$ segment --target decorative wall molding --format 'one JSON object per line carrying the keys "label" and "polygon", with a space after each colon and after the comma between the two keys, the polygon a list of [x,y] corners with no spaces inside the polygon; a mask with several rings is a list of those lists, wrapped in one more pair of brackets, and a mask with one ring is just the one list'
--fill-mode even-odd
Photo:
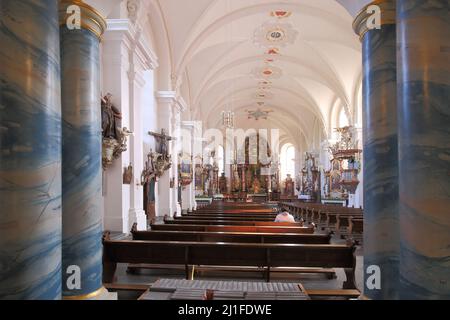
{"label": "decorative wall molding", "polygon": [[161,103],[167,103],[174,107],[175,107],[178,112],[182,113],[187,110],[187,104],[184,99],[184,98],[180,96],[174,91],[157,91],[155,95],[158,102]]}
{"label": "decorative wall molding", "polygon": [[104,37],[104,41],[123,41],[127,48],[133,52],[138,58],[138,60],[144,70],[154,70],[159,66],[158,62],[158,58],[156,54],[141,35],[141,30],[131,23],[129,19],[108,19],[107,22],[108,27]]}

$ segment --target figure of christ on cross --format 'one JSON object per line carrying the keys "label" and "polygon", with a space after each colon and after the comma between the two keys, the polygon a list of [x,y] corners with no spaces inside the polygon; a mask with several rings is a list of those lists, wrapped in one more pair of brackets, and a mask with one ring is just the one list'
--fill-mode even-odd
{"label": "figure of christ on cross", "polygon": [[169,153],[168,142],[176,140],[175,138],[169,136],[165,134],[165,129],[161,129],[161,134],[152,132],[148,133],[155,138],[157,142],[156,151],[162,155],[164,160],[167,160],[169,157]]}

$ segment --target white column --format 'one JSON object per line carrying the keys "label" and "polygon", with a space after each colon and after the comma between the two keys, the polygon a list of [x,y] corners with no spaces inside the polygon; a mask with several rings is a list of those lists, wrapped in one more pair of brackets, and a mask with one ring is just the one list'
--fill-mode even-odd
{"label": "white column", "polygon": [[[144,85],[143,72],[153,69],[157,66],[157,58],[143,38],[139,29],[130,23],[128,19],[109,19],[108,24],[108,29],[103,38],[103,94],[109,93],[113,94],[113,101],[115,105],[122,113],[122,127],[126,127],[135,134],[128,140],[128,149],[107,171],[105,176],[104,223],[106,230],[127,233],[131,230],[132,224],[137,222],[139,231],[147,229],[146,217],[143,207],[143,188],[139,182],[140,175],[143,169],[143,140],[142,111],[145,106],[141,102],[141,97],[145,91]],[[134,177],[131,185],[123,185],[123,171],[130,163],[133,167],[133,173]]]}
{"label": "white column", "polygon": [[172,174],[173,186],[170,190],[172,194],[172,202],[171,204],[172,208],[171,215],[176,216],[181,216],[181,205],[179,201],[179,176],[178,172],[179,158],[179,148],[177,148],[180,137],[180,129],[181,123],[179,110],[173,106],[174,107],[172,116],[172,120],[171,125],[172,125],[171,134],[176,140],[171,144],[171,153],[172,157],[173,165],[171,169]]}
{"label": "white column", "polygon": [[[104,34],[102,43],[103,83],[102,91],[103,95],[111,92],[114,106],[120,110],[122,114],[122,126],[130,128],[129,113],[129,87],[128,83],[129,53],[133,35],[127,20],[108,20],[108,29]],[[130,186],[123,184],[123,169],[129,165],[130,161],[129,151],[127,151],[108,168],[104,175],[104,226],[105,230],[128,233],[128,215]]]}
{"label": "white column", "polygon": [[183,130],[189,133],[189,137],[183,137],[183,139],[189,138],[189,141],[183,141],[183,153],[187,154],[191,157],[192,161],[192,167],[193,171],[192,182],[191,184],[183,188],[182,193],[182,211],[192,212],[194,210],[195,194],[195,168],[193,152],[194,134],[195,125],[194,122],[188,121],[184,121],[182,125]]}
{"label": "white column", "polygon": [[130,204],[128,224],[129,229],[136,222],[138,226],[138,230],[147,230],[147,218],[143,206],[144,199],[143,194],[144,190],[139,178],[140,174],[143,170],[144,166],[143,159],[143,149],[142,110],[141,100],[142,90],[145,84],[145,82],[142,74],[143,70],[136,63],[136,58],[132,56],[130,59],[129,83],[130,87],[130,93],[129,97],[130,101],[130,126],[134,134],[130,139],[130,160],[133,165],[134,171],[134,178],[130,187]]}
{"label": "white column", "polygon": [[[172,216],[175,211],[173,207],[173,194],[170,190],[170,182],[173,176],[173,168],[165,172],[162,177],[159,178],[156,187],[158,195],[158,209],[156,213],[157,217],[163,217],[166,215]],[[158,111],[158,125],[160,130],[164,129],[167,135],[172,136],[172,109],[175,102],[175,92],[163,92],[161,91],[157,93]],[[171,150],[172,143],[169,143],[169,150]]]}

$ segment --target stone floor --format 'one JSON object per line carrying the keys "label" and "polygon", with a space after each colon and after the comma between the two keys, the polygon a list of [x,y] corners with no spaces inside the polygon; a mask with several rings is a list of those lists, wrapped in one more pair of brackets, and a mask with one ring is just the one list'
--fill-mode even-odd
{"label": "stone floor", "polygon": [[[327,279],[326,275],[314,274],[287,274],[275,273],[271,274],[272,281],[281,282],[301,282],[306,289],[338,289],[342,288],[342,284],[345,279],[345,275],[344,271],[340,269],[336,269],[336,279]],[[179,279],[184,279],[185,275],[184,270],[142,270],[137,274],[129,274],[126,272],[127,266],[121,263],[117,269],[117,282],[129,284],[151,284],[160,278]],[[199,280],[246,281],[264,281],[262,273],[252,272],[239,273],[237,272],[227,273],[214,271],[216,272],[207,272],[197,273],[195,279]],[[362,247],[358,247],[357,256],[356,283],[358,288],[362,293],[363,285],[363,256]],[[119,292],[119,300],[135,299],[139,296],[136,294]],[[333,239],[332,243],[340,244],[344,241]],[[124,238],[119,235],[114,235],[115,239]]]}

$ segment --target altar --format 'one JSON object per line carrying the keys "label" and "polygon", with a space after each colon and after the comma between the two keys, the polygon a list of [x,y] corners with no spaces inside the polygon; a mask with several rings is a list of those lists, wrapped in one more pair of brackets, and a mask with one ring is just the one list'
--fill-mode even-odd
{"label": "altar", "polygon": [[343,199],[323,199],[321,202],[326,205],[342,205],[344,207],[348,206],[347,205],[347,200]]}
{"label": "altar", "polygon": [[[278,174],[278,168],[275,168],[269,144],[265,141],[260,141],[262,138],[257,134],[256,137],[246,138],[244,146],[240,150],[236,150],[232,164],[230,169],[231,173],[231,191],[234,193],[240,193],[244,192],[248,194],[250,199],[254,201],[267,201],[269,193],[273,191],[278,191],[279,188],[278,183],[279,179]],[[267,147],[264,151],[259,147],[267,143]],[[267,159],[264,163],[260,160]]]}
{"label": "altar", "polygon": [[268,195],[266,194],[249,194],[248,197],[253,201],[251,202],[260,203],[264,203],[268,201]]}

